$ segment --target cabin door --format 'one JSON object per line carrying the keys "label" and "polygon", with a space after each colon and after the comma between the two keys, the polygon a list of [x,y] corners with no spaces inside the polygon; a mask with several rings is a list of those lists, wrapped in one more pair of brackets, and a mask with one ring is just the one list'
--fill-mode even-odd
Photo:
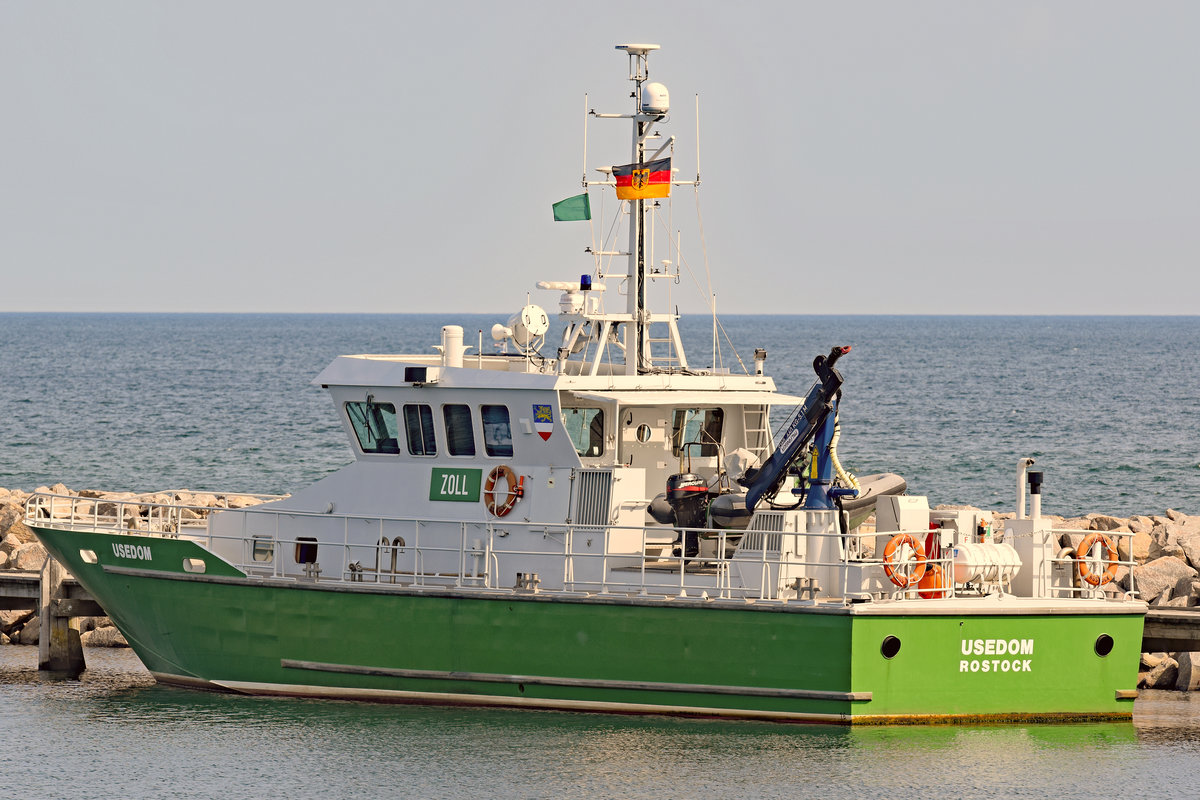
{"label": "cabin door", "polygon": [[670,410],[656,407],[624,407],[620,409],[619,424],[620,462],[628,466],[645,469],[646,475],[648,496],[652,497],[658,493],[664,491],[666,478],[677,470],[670,453],[670,427],[668,417]]}

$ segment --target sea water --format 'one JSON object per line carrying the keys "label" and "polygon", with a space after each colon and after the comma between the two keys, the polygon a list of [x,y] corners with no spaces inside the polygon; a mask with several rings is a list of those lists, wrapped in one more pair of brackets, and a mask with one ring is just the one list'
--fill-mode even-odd
{"label": "sea water", "polygon": [[[1169,507],[1200,515],[1200,317],[1025,317],[733,316],[722,318],[715,349],[712,320],[687,316],[683,325],[690,366],[727,368],[752,370],[754,348],[767,349],[766,371],[783,391],[804,394],[814,379],[812,359],[837,344],[854,347],[838,364],[844,378],[840,459],[853,473],[896,472],[907,478],[911,493],[928,495],[931,503],[968,503],[996,511],[1014,508],[1017,459],[1029,455],[1045,473],[1045,513],[1162,514]],[[353,459],[326,393],[310,382],[338,354],[432,352],[444,323],[463,326],[467,344],[493,352],[489,329],[505,315],[0,314],[0,486],[27,490],[61,481],[72,489],[141,490],[174,488],[279,493],[302,488]],[[558,343],[550,339],[541,350],[553,356]]]}
{"label": "sea water", "polygon": [[89,668],[79,680],[56,680],[36,673],[36,647],[0,647],[0,798],[87,800],[189,798],[323,800],[346,798],[586,798],[780,798],[861,799],[866,798],[1007,798],[1191,797],[1200,763],[1200,697],[1179,693],[1143,692],[1136,701],[1134,722],[1061,725],[845,727],[487,709],[401,706],[315,700],[246,697],[156,686],[130,650],[87,649]]}
{"label": "sea water", "polygon": [[[36,648],[0,647],[0,798],[434,798],[800,798],[1189,796],[1200,764],[1200,698],[1189,694],[1141,692],[1132,723],[1046,725],[855,728],[497,710],[411,707],[222,695],[156,686],[129,650],[86,650],[89,668],[79,680],[56,680],[36,673]],[[930,500],[1009,510],[1014,503],[1016,460],[1031,455],[1046,472],[1046,513],[1161,513],[1169,507],[1200,515],[1200,317],[724,317],[718,364],[736,371],[761,346],[781,390],[802,394],[812,382],[811,359],[836,344],[855,347],[838,365],[844,377],[842,461],[857,472],[897,471]],[[28,489],[60,481],[75,489],[194,489],[286,492],[314,481],[352,459],[328,397],[310,380],[340,353],[429,352],[442,324],[462,324],[469,344],[504,316],[0,314],[0,486]],[[690,319],[684,324],[693,367],[713,363],[712,321]]]}

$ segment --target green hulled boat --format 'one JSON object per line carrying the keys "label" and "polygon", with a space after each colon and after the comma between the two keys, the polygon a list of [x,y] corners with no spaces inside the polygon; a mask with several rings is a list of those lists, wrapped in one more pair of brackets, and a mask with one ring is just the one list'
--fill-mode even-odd
{"label": "green hulled boat", "polygon": [[[589,189],[617,191],[617,215],[630,223],[628,251],[589,247],[593,269],[578,280],[539,283],[559,295],[560,342],[553,357],[542,355],[551,317],[533,303],[491,332],[505,351],[470,355],[460,327],[447,324],[434,354],[340,356],[320,374],[356,456],[354,463],[289,497],[242,509],[36,495],[28,503],[26,524],[102,605],[156,678],[165,683],[249,693],[376,700],[838,722],[1119,718],[1131,716],[1145,607],[1128,581],[1111,535],[1092,535],[1077,552],[1064,550],[1040,510],[1040,475],[1019,464],[1017,517],[1001,521],[978,509],[932,510],[895,475],[853,477],[837,460],[841,346],[816,359],[814,387],[803,398],[778,392],[757,352],[753,372],[740,375],[688,363],[674,314],[649,311],[647,282],[676,276],[677,254],[658,270],[645,232],[681,181],[671,166],[673,139],[657,140],[670,108],[667,90],[647,76],[652,44],[620,45],[628,58],[635,102],[633,113],[591,116],[632,120],[631,163],[603,168],[581,195],[555,209],[562,218],[590,218]],[[606,308],[604,291],[614,258],[627,259],[620,308]],[[771,408],[793,408],[772,435]],[[874,511],[874,530],[859,524]]]}

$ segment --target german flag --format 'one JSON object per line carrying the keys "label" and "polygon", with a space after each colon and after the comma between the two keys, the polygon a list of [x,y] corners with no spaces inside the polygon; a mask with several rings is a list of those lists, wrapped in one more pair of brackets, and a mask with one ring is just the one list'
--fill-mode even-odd
{"label": "german flag", "polygon": [[616,181],[617,199],[625,200],[669,197],[671,182],[671,157],[641,164],[632,164],[613,167],[613,174]]}

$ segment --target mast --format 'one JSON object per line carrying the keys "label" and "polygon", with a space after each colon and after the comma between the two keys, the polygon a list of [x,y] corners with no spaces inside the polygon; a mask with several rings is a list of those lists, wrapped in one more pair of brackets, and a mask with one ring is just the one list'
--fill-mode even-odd
{"label": "mast", "polygon": [[[632,329],[626,332],[625,350],[626,374],[635,375],[648,371],[647,354],[649,350],[649,328],[646,308],[645,237],[645,201],[638,197],[630,206],[628,287],[627,310],[633,322]],[[632,131],[631,161],[641,168],[645,162],[645,140],[656,117],[644,114],[642,107],[642,87],[648,76],[648,53],[659,48],[657,44],[617,44],[616,49],[626,51],[630,60],[630,80],[635,83],[634,99],[635,103]]]}
{"label": "mast", "polygon": [[[633,113],[599,113],[592,109],[587,112],[591,117],[603,119],[627,119],[632,121],[631,164],[621,166],[621,177],[630,177],[636,189],[652,188],[644,192],[633,192],[621,202],[628,202],[629,234],[627,251],[613,252],[593,251],[593,256],[627,256],[628,264],[626,273],[627,301],[625,313],[597,314],[582,309],[564,331],[564,347],[576,342],[584,324],[594,323],[599,331],[597,337],[603,347],[610,333],[623,328],[623,340],[617,345],[624,350],[625,375],[638,375],[658,370],[651,351],[651,324],[667,324],[670,337],[659,340],[675,350],[675,356],[668,354],[663,362],[676,362],[678,369],[687,370],[688,366],[677,324],[677,314],[652,312],[647,306],[647,280],[668,275],[647,267],[646,219],[654,206],[646,204],[646,198],[669,197],[670,186],[682,183],[675,180],[669,168],[657,164],[663,154],[675,143],[673,136],[646,160],[645,141],[652,136],[655,123],[665,120],[669,112],[669,101],[666,86],[649,80],[647,59],[650,52],[660,49],[658,44],[624,44],[615,46],[629,57],[629,80],[635,84]],[[584,179],[584,187],[594,184],[609,186],[617,186],[616,166],[600,170],[611,175],[610,179],[592,182]],[[597,374],[600,356],[596,356],[590,368],[590,374]],[[651,168],[655,166],[668,175],[651,178]],[[699,186],[698,180],[682,182]],[[587,305],[580,299],[581,309]]]}

